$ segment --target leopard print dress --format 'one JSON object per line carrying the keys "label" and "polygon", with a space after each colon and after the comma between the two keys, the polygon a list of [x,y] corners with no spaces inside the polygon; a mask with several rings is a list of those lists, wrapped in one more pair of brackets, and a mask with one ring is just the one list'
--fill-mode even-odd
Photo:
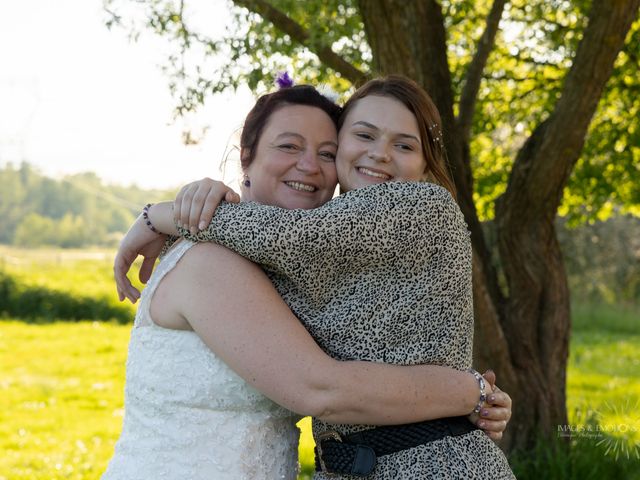
{"label": "leopard print dress", "polygon": [[[181,229],[181,234],[194,241],[213,241],[229,248],[262,266],[284,299],[321,347],[333,357],[342,360],[362,360],[400,364],[437,364],[463,370],[472,366],[473,315],[471,279],[471,249],[469,233],[459,208],[447,190],[432,183],[393,182],[366,187],[344,194],[314,210],[289,210],[253,203],[221,204],[209,228],[193,236]],[[480,429],[461,436],[446,438],[380,458],[371,479],[493,479],[514,478],[503,452]],[[314,436],[330,428],[344,434],[372,427],[365,425],[329,425],[318,419],[313,419]],[[315,479],[330,478],[318,472]]]}

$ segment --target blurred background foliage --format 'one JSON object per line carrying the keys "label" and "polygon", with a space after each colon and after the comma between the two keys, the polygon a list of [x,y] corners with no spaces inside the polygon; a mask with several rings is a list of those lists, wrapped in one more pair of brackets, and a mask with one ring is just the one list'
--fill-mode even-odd
{"label": "blurred background foliage", "polygon": [[65,248],[75,248],[91,246],[116,246],[145,204],[175,197],[176,190],[144,190],[135,186],[106,185],[95,174],[90,172],[67,176],[60,179],[49,178],[27,163],[15,166],[9,163],[0,169],[0,216],[3,220],[3,227],[0,231],[0,244],[11,244],[24,247],[57,246]]}

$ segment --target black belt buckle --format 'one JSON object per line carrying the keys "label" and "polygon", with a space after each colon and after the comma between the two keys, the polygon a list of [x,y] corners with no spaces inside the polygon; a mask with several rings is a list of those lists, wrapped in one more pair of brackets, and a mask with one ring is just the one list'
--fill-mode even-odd
{"label": "black belt buckle", "polygon": [[[350,439],[346,440],[337,432],[333,430],[329,430],[318,435],[316,445],[317,467],[320,471],[328,476],[339,475],[350,475],[362,477],[367,476],[373,472],[377,462],[377,457],[373,448],[364,444],[354,443]],[[348,465],[341,463],[336,470],[335,460],[330,455],[327,461],[331,467],[328,468],[323,455],[322,444],[327,441],[332,441],[340,444],[346,449],[347,457],[351,457]]]}
{"label": "black belt buckle", "polygon": [[323,459],[322,444],[323,441],[332,440],[337,442],[342,443],[342,438],[338,432],[334,430],[330,430],[323,432],[318,435],[318,441],[316,442],[316,446],[319,463],[321,472],[326,474],[330,476],[335,474],[334,472],[330,472],[327,468],[325,464]]}

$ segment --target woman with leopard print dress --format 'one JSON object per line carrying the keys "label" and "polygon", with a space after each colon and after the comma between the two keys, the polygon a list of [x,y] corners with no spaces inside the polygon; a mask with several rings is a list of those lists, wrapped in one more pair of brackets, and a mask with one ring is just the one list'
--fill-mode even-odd
{"label": "woman with leopard print dress", "polygon": [[[289,210],[253,203],[221,204],[208,228],[194,235],[183,229],[180,233],[193,240],[216,242],[263,266],[281,295],[322,348],[336,359],[393,363],[406,365],[428,363],[464,370],[471,366],[473,319],[471,280],[471,246],[466,224],[452,194],[453,186],[445,171],[439,115],[430,99],[416,84],[402,77],[394,76],[369,82],[358,90],[345,106],[339,137],[339,148],[336,164],[343,194],[315,210]],[[364,425],[331,425],[314,418],[313,427],[316,443],[320,446],[317,479],[334,478],[336,472],[346,479],[359,475],[374,479],[417,478],[514,478],[502,451],[479,430],[447,425],[445,434],[428,431],[424,441],[398,440],[415,427],[409,425],[400,433]],[[151,221],[169,231],[166,220],[158,210],[149,212]]]}

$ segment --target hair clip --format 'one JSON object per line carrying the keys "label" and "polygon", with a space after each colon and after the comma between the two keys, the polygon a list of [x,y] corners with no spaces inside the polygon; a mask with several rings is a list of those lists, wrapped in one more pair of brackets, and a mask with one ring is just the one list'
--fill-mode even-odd
{"label": "hair clip", "polygon": [[430,126],[428,126],[429,133],[431,134],[432,138],[433,143],[443,148],[444,148],[444,144],[442,132],[438,127],[438,123],[435,123]]}

